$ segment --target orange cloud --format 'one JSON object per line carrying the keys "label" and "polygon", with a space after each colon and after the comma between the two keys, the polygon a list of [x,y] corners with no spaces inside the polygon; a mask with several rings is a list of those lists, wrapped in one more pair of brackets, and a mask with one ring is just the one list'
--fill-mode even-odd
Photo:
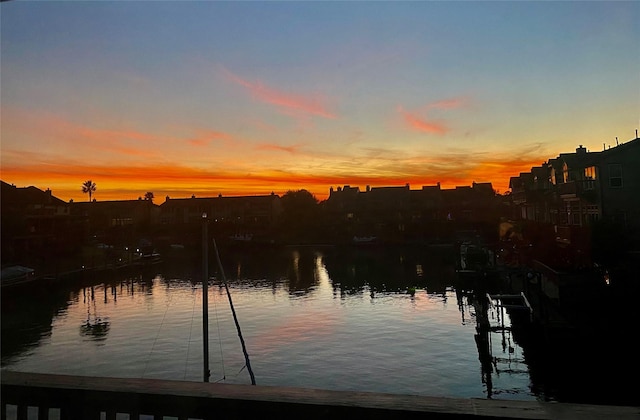
{"label": "orange cloud", "polygon": [[432,103],[427,106],[428,108],[445,109],[453,109],[461,107],[468,103],[468,98],[453,98],[449,99],[442,100]]}
{"label": "orange cloud", "polygon": [[449,131],[449,128],[440,122],[425,119],[418,116],[417,113],[426,113],[430,110],[434,109],[447,110],[459,108],[464,106],[470,101],[465,97],[459,97],[457,98],[446,99],[427,104],[420,110],[410,113],[399,107],[398,110],[409,127],[415,130],[430,133],[443,134]]}
{"label": "orange cloud", "polygon": [[307,97],[300,95],[282,92],[264,85],[259,82],[253,83],[245,80],[225,69],[223,69],[225,75],[231,80],[247,89],[254,97],[263,102],[275,105],[286,112],[290,111],[333,119],[337,116],[329,111],[326,107],[322,98],[318,97]]}
{"label": "orange cloud", "polygon": [[[93,179],[98,185],[97,200],[134,199],[151,190],[157,196],[188,197],[194,194],[198,196],[284,194],[287,190],[306,189],[322,200],[328,196],[329,188],[343,185],[362,186],[386,186],[411,184],[412,188],[441,183],[442,189],[479,182],[493,181],[494,187],[504,191],[508,189],[509,178],[540,164],[549,155],[541,152],[539,144],[499,154],[439,150],[421,154],[393,148],[364,149],[364,153],[351,154],[340,151],[333,153],[328,149],[303,150],[313,145],[300,143],[287,146],[269,143],[254,145],[236,140],[227,133],[211,130],[196,130],[194,136],[160,136],[132,130],[103,130],[76,125],[50,115],[33,116],[25,112],[20,118],[3,119],[3,138],[8,133],[2,152],[2,180],[21,186],[33,185],[42,189],[50,188],[62,200],[85,200],[79,186],[85,179]],[[184,144],[204,145],[214,140],[227,143],[209,159],[201,153],[195,153],[193,158],[186,159]],[[272,156],[251,155],[252,151],[282,151],[296,155],[296,159],[272,160]],[[442,132],[443,128],[428,121],[421,128]],[[34,143],[20,142],[20,138],[32,138]]]}
{"label": "orange cloud", "polygon": [[[452,156],[444,158],[436,164],[426,164],[420,169],[419,164],[404,171],[386,173],[372,169],[370,173],[365,167],[359,171],[336,173],[305,173],[300,170],[294,171],[265,170],[248,173],[235,170],[223,170],[194,168],[173,163],[150,162],[140,166],[86,164],[75,162],[43,162],[27,158],[30,164],[16,166],[3,164],[2,173],[3,181],[22,186],[33,185],[42,189],[50,188],[55,196],[67,201],[71,199],[82,201],[88,198],[80,191],[83,180],[92,179],[98,184],[98,190],[95,196],[98,200],[136,199],[147,191],[153,191],[159,201],[161,197],[186,198],[194,194],[199,197],[246,195],[264,195],[273,192],[281,196],[289,190],[306,189],[320,200],[326,199],[330,188],[346,185],[357,186],[402,186],[408,183],[412,189],[419,189],[423,186],[440,183],[442,188],[469,185],[473,182],[492,182],[494,187],[502,192],[508,190],[509,178],[540,164],[541,158],[515,159],[495,157],[487,157],[475,160]],[[447,165],[459,166],[452,168]]]}
{"label": "orange cloud", "polygon": [[297,152],[302,146],[303,145],[297,144],[289,146],[284,146],[276,144],[262,144],[257,147],[257,149],[262,150],[269,150],[284,151],[293,154]]}
{"label": "orange cloud", "polygon": [[223,132],[213,131],[201,131],[196,137],[188,139],[187,140],[188,143],[195,146],[204,146],[214,141],[220,140],[227,141],[232,140],[232,136],[228,134]]}
{"label": "orange cloud", "polygon": [[440,134],[445,134],[448,130],[443,124],[436,122],[423,120],[418,117],[407,112],[400,108],[399,111],[410,128],[420,131],[431,133]]}

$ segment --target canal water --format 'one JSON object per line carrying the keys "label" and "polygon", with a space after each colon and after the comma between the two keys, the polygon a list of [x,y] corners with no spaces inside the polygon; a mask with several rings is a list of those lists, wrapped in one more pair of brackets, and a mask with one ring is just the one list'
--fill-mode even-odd
{"label": "canal water", "polygon": [[[221,270],[214,251],[209,259],[208,314],[208,343],[210,382],[251,384],[250,367],[257,385],[299,387],[449,397],[560,401],[597,402],[592,395],[565,390],[602,387],[602,383],[585,384],[583,376],[576,376],[576,386],[568,382],[564,372],[546,373],[540,351],[524,348],[514,336],[509,313],[497,306],[489,306],[485,314],[494,328],[481,341],[477,330],[479,285],[460,282],[456,277],[453,251],[442,247],[379,247],[342,247],[227,248],[220,250]],[[36,285],[2,294],[2,369],[59,374],[203,381],[204,374],[202,261],[197,255],[168,255],[162,264],[126,271],[80,274],[44,288]],[[247,367],[239,334],[243,338],[250,363]],[[617,402],[601,392],[603,403]],[[240,328],[234,322],[232,306]]]}

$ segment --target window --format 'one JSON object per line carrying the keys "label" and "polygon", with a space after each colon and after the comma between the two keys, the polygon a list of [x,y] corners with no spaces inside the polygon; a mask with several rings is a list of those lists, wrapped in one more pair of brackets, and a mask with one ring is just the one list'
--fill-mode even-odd
{"label": "window", "polygon": [[595,166],[591,166],[584,169],[584,189],[587,190],[593,190],[595,185],[596,175],[596,170]]}
{"label": "window", "polygon": [[582,225],[582,219],[580,201],[566,201],[566,224],[571,225]]}
{"label": "window", "polygon": [[599,220],[600,216],[599,208],[598,205],[587,205],[586,210],[587,208],[587,218],[590,222],[594,222]]}
{"label": "window", "polygon": [[596,179],[596,170],[595,166],[592,166],[585,168],[585,174],[584,172],[585,179],[589,179],[594,180]]}
{"label": "window", "polygon": [[621,188],[623,185],[622,164],[610,164],[608,168],[609,170],[609,186],[612,188]]}

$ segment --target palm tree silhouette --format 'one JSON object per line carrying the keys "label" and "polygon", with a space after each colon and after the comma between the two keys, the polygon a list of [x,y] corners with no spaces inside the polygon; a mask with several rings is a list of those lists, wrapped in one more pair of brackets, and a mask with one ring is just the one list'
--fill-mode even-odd
{"label": "palm tree silhouette", "polygon": [[97,188],[95,183],[91,180],[86,180],[82,185],[82,192],[84,193],[88,193],[89,195],[89,201],[93,200],[92,199],[92,195],[96,190]]}

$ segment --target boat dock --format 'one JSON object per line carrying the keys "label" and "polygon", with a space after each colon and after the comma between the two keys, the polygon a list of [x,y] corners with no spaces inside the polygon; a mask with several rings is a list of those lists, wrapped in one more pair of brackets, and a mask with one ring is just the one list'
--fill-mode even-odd
{"label": "boat dock", "polygon": [[447,398],[360,392],[350,392],[270,386],[238,385],[150,379],[92,377],[2,371],[1,381],[2,401],[2,419],[26,419],[32,416],[42,419],[115,419],[118,414],[128,414],[128,419],[137,419],[141,416],[152,416],[155,420],[170,416],[180,419],[257,418],[298,419],[353,418],[382,419],[393,418],[465,419],[478,418],[527,419],[591,419],[614,418],[621,420],[640,418],[640,407],[628,407],[504,400]]}
{"label": "boat dock", "polygon": [[486,294],[488,301],[494,306],[500,308],[520,310],[524,310],[529,312],[530,320],[533,320],[533,308],[523,291],[518,294]]}

